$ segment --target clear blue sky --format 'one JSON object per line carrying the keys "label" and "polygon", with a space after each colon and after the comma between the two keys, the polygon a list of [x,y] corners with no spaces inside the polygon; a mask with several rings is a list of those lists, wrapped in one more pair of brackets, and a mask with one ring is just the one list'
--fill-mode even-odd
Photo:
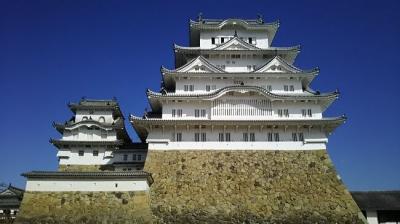
{"label": "clear blue sky", "polygon": [[[399,1],[318,1],[263,1],[259,0],[235,1],[216,0],[204,1],[120,1],[0,0],[0,116],[2,120],[0,127],[0,182],[11,182],[21,187],[25,187],[25,180],[19,174],[32,170],[55,170],[57,166],[56,150],[48,141],[50,137],[61,137],[51,125],[52,121],[66,121],[73,115],[65,105],[70,101],[78,101],[83,95],[92,98],[106,98],[117,97],[125,115],[132,113],[140,116],[147,105],[145,89],[159,90],[160,81],[159,66],[173,67],[173,43],[188,45],[188,18],[194,18],[202,11],[205,18],[226,18],[230,17],[255,18],[258,12],[263,14],[266,21],[280,20],[281,25],[273,43],[274,46],[289,46],[302,44],[302,51],[294,64],[304,69],[319,66],[322,71],[312,84],[313,89],[327,92],[340,88],[341,98],[333,104],[326,114],[332,116],[346,114],[349,120],[331,136],[328,151],[346,185],[352,190],[373,190],[400,189],[400,146],[399,97],[400,9]],[[133,138],[137,138],[131,126],[127,123],[129,132]]]}

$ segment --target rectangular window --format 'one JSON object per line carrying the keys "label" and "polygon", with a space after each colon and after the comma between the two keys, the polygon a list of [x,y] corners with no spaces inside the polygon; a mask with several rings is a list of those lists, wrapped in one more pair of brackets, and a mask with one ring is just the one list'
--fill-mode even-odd
{"label": "rectangular window", "polygon": [[133,161],[135,161],[137,160],[137,155],[135,154],[133,154],[133,159],[132,157]]}
{"label": "rectangular window", "polygon": [[195,109],[195,117],[199,117],[200,115],[200,110],[199,109]]}
{"label": "rectangular window", "polygon": [[141,161],[142,159],[142,155],[140,153],[138,156],[138,161]]}
{"label": "rectangular window", "polygon": [[126,161],[128,160],[128,155],[126,154],[123,155],[123,160]]}
{"label": "rectangular window", "polygon": [[313,110],[309,109],[308,109],[307,113],[308,111],[308,116],[311,117],[312,117],[312,111]]}
{"label": "rectangular window", "polygon": [[93,156],[98,156],[99,152],[96,150],[93,151]]}
{"label": "rectangular window", "polygon": [[284,116],[287,117],[289,117],[289,113],[288,109],[284,109],[283,113],[284,111]]}
{"label": "rectangular window", "polygon": [[182,133],[176,133],[176,140],[177,142],[181,142],[182,140]]}
{"label": "rectangular window", "polygon": [[194,134],[195,142],[199,142],[200,140],[200,133],[196,133]]}
{"label": "rectangular window", "polygon": [[307,116],[307,112],[306,109],[302,109],[301,112],[302,110],[302,117],[306,117]]}
{"label": "rectangular window", "polygon": [[206,133],[201,133],[201,140],[202,142],[206,142],[207,137],[206,139]]}
{"label": "rectangular window", "polygon": [[255,140],[255,133],[250,133],[250,141],[254,142]]}
{"label": "rectangular window", "polygon": [[177,112],[177,117],[182,117],[182,109],[178,109]]}
{"label": "rectangular window", "polygon": [[231,137],[230,133],[225,133],[225,141],[230,142],[231,141]]}
{"label": "rectangular window", "polygon": [[194,90],[194,85],[189,85],[189,91],[193,92]]}
{"label": "rectangular window", "polygon": [[293,92],[294,90],[294,86],[292,85],[290,85],[290,91]]}
{"label": "rectangular window", "polygon": [[172,109],[172,114],[171,112],[172,116],[172,117],[176,117],[176,110],[174,109]]}
{"label": "rectangular window", "polygon": [[292,133],[292,141],[297,141],[297,133]]}
{"label": "rectangular window", "polygon": [[248,38],[248,43],[253,44],[253,38],[251,37]]}
{"label": "rectangular window", "polygon": [[224,133],[219,133],[219,139],[218,137],[219,142],[223,142],[224,140]]}
{"label": "rectangular window", "polygon": [[299,139],[299,141],[304,141],[304,134],[302,133],[298,133]]}
{"label": "rectangular window", "polygon": [[288,85],[284,85],[284,91],[288,91]]}
{"label": "rectangular window", "polygon": [[211,39],[211,43],[214,44],[215,44],[215,37],[212,37]]}
{"label": "rectangular window", "polygon": [[279,133],[274,133],[274,141],[279,142]]}
{"label": "rectangular window", "polygon": [[272,133],[268,133],[267,136],[267,141],[272,142],[273,141],[273,137]]}
{"label": "rectangular window", "polygon": [[79,150],[78,153],[79,156],[84,156],[84,151],[83,150]]}
{"label": "rectangular window", "polygon": [[224,37],[221,37],[221,44],[224,43],[225,40]]}
{"label": "rectangular window", "polygon": [[232,54],[231,57],[233,59],[240,59],[241,57],[241,55],[239,54]]}
{"label": "rectangular window", "polygon": [[206,91],[209,92],[211,90],[210,85],[206,85]]}
{"label": "rectangular window", "polygon": [[247,71],[251,71],[252,70],[252,66],[251,65],[247,65]]}
{"label": "rectangular window", "polygon": [[207,110],[203,109],[201,111],[201,117],[206,117],[206,111]]}
{"label": "rectangular window", "polygon": [[272,91],[272,86],[271,85],[267,85],[266,88],[267,91]]}
{"label": "rectangular window", "polygon": [[283,117],[283,110],[282,109],[278,109],[278,117]]}
{"label": "rectangular window", "polygon": [[184,89],[185,93],[187,91],[189,91],[189,85],[184,85]]}
{"label": "rectangular window", "polygon": [[249,140],[248,137],[248,133],[243,133],[243,141],[247,142]]}

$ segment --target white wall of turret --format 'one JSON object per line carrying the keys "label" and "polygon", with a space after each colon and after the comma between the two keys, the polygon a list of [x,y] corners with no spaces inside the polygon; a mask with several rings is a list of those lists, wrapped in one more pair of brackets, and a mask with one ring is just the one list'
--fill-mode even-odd
{"label": "white wall of turret", "polygon": [[[200,47],[205,49],[209,49],[214,48],[221,44],[221,43],[225,43],[234,37],[235,31],[236,30],[238,38],[243,38],[244,42],[249,42],[249,38],[252,38],[252,44],[257,47],[262,48],[269,48],[268,37],[268,33],[265,31],[249,31],[241,29],[235,29],[223,28],[225,29],[214,31],[204,31],[200,32]],[[214,44],[212,42],[212,38],[216,38]]]}

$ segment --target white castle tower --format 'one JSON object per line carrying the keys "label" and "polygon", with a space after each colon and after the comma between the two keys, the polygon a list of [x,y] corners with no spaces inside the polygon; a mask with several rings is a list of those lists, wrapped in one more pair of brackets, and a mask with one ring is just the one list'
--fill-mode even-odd
{"label": "white castle tower", "polygon": [[163,86],[160,92],[146,91],[152,111],[141,117],[130,116],[130,120],[142,140],[149,144],[149,150],[187,149],[242,150],[248,149],[257,150],[303,150],[326,149],[329,134],[345,120],[345,116],[330,118],[324,117],[323,113],[338,96],[339,92],[321,93],[313,90],[308,86],[318,73],[319,69],[303,70],[292,65],[300,50],[300,46],[290,47],[272,47],[271,43],[279,26],[278,22],[266,23],[260,18],[256,20],[229,19],[225,20],[213,20],[201,18],[197,21],[190,21],[190,47],[174,46],[176,69],[161,68]]}
{"label": "white castle tower", "polygon": [[116,100],[97,100],[83,99],[78,103],[69,103],[68,106],[74,114],[70,120],[64,123],[53,123],[53,126],[62,134],[62,138],[58,140],[50,139],[50,141],[58,150],[57,156],[59,160],[59,169],[65,171],[90,171],[109,170],[126,171],[142,169],[145,158],[147,145],[138,143],[133,144],[125,128],[124,117]]}

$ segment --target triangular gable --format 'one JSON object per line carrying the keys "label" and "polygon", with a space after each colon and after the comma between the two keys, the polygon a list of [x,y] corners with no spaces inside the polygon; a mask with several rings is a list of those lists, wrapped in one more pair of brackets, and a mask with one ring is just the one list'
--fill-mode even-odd
{"label": "triangular gable", "polygon": [[224,71],[212,64],[202,56],[199,56],[181,67],[175,70],[176,72],[195,73],[223,73]]}
{"label": "triangular gable", "polygon": [[221,45],[214,48],[212,49],[215,50],[255,50],[260,49],[242,40],[237,37],[235,37]]}
{"label": "triangular gable", "polygon": [[15,192],[10,190],[11,189],[7,189],[2,192],[0,192],[0,195],[17,195]]}
{"label": "triangular gable", "polygon": [[274,73],[297,73],[302,72],[302,70],[294,66],[289,64],[284,60],[278,56],[276,56],[276,57],[272,59],[264,65],[255,71],[255,73],[263,73],[267,72]]}

